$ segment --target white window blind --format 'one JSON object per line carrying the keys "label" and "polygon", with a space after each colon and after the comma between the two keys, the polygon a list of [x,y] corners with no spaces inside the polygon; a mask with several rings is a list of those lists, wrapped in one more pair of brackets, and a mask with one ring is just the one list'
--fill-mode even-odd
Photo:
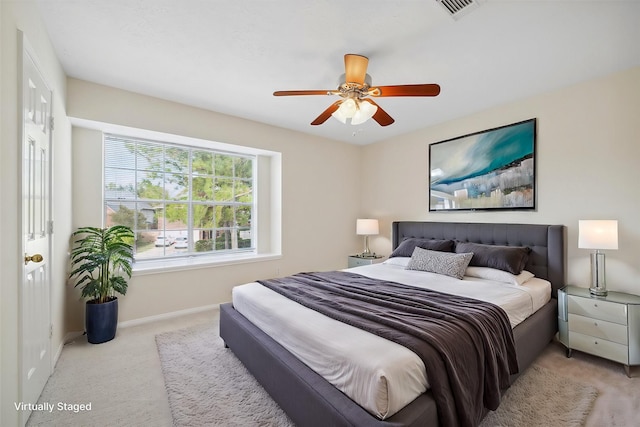
{"label": "white window blind", "polygon": [[255,219],[256,157],[251,155],[162,142],[111,134],[104,134],[104,213],[106,226],[119,224],[131,227],[136,235],[135,248],[137,260],[155,259],[254,251],[256,247],[254,227]]}

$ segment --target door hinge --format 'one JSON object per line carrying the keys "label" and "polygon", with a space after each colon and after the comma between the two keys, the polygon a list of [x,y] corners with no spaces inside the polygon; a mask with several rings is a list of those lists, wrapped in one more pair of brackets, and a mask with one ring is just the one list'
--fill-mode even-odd
{"label": "door hinge", "polygon": [[53,335],[53,326],[51,323],[50,325],[49,338],[51,339]]}
{"label": "door hinge", "polygon": [[54,230],[54,227],[53,220],[49,220],[48,223],[48,232],[49,234],[53,234]]}
{"label": "door hinge", "polygon": [[49,127],[51,131],[54,131],[55,126],[54,123],[54,118],[52,115],[49,120]]}

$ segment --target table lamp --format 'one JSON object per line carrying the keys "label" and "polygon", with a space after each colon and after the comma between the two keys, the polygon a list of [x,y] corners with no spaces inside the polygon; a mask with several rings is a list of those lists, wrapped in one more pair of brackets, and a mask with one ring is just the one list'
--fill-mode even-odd
{"label": "table lamp", "polygon": [[368,238],[371,235],[375,235],[379,234],[379,225],[377,219],[357,219],[356,230],[357,235],[364,235],[364,252],[359,256],[364,257],[372,257],[374,256],[369,249]]}
{"label": "table lamp", "polygon": [[595,249],[591,254],[591,281],[590,294],[596,296],[607,296],[605,273],[605,255],[601,250],[611,249],[618,250],[618,220],[579,220],[579,238],[578,247],[584,249]]}

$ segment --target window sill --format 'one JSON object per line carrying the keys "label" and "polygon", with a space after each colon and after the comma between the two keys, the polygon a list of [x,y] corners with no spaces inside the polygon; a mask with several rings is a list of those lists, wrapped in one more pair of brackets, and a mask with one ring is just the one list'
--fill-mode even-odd
{"label": "window sill", "polygon": [[248,253],[250,254],[219,255],[208,257],[191,257],[171,259],[165,259],[150,261],[140,261],[134,264],[133,269],[133,276],[163,273],[177,271],[225,266],[266,261],[281,259],[281,254],[271,253],[262,254]]}

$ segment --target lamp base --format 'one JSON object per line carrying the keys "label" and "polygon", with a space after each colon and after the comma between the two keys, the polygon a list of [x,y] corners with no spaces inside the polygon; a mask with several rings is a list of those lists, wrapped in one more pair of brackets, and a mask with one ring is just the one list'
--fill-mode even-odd
{"label": "lamp base", "polygon": [[607,296],[608,292],[607,289],[600,287],[591,287],[589,290],[591,295],[598,297],[603,297]]}
{"label": "lamp base", "polygon": [[603,297],[607,295],[605,276],[605,254],[597,250],[591,254],[591,280],[590,295],[598,297]]}
{"label": "lamp base", "polygon": [[357,254],[357,257],[362,258],[377,258],[377,255],[374,253],[371,252],[367,253],[363,253]]}
{"label": "lamp base", "polygon": [[369,248],[368,237],[370,236],[366,235],[364,237],[364,250],[360,255],[360,257],[365,258],[371,257],[373,255]]}

